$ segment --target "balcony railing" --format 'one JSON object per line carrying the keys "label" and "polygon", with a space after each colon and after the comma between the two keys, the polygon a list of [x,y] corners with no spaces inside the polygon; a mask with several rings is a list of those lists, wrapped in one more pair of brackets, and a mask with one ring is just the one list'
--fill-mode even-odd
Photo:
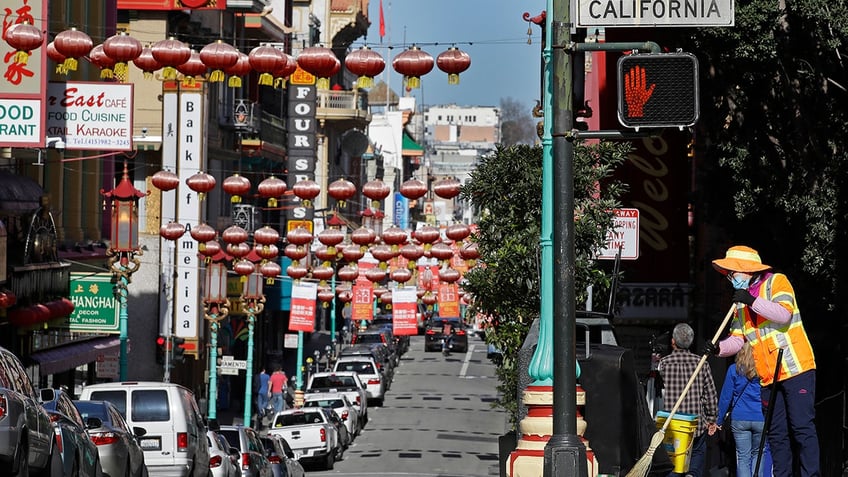
{"label": "balcony railing", "polygon": [[360,90],[348,91],[326,90],[318,90],[316,118],[320,120],[338,121],[351,120],[366,123],[370,122],[370,114],[368,110],[368,99],[367,92]]}

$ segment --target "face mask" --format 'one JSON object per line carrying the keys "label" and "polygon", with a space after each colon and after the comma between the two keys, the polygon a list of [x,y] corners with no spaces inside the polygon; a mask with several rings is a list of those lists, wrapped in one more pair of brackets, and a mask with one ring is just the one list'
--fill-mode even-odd
{"label": "face mask", "polygon": [[744,278],[737,276],[733,276],[731,281],[734,289],[747,289],[749,285],[750,278]]}

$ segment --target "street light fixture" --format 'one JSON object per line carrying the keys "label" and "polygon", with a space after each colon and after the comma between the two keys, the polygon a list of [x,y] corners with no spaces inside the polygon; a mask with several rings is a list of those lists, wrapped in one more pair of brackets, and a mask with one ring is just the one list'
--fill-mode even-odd
{"label": "street light fixture", "polygon": [[131,276],[140,266],[139,256],[143,253],[138,243],[138,200],[149,194],[138,190],[133,186],[129,178],[127,162],[124,161],[123,175],[119,184],[111,191],[100,190],[102,196],[107,199],[111,199],[111,245],[107,253],[108,259],[108,265],[112,273],[116,296],[119,300],[120,307],[119,324],[120,355],[119,360],[119,378],[122,382],[127,379],[128,312],[127,307],[128,292],[127,287],[131,280]]}
{"label": "street light fixture", "polygon": [[227,297],[227,270],[225,264],[221,262],[212,262],[206,268],[205,294],[203,298],[204,318],[210,322],[209,386],[208,419],[216,419],[217,415],[217,343],[219,323],[228,316],[230,303]]}
{"label": "street light fixture", "polygon": [[246,425],[250,424],[252,393],[253,365],[254,338],[255,316],[263,311],[266,299],[263,293],[263,284],[264,278],[261,273],[255,271],[247,275],[241,298],[243,305],[248,317],[248,339],[246,363],[245,392],[243,423]]}

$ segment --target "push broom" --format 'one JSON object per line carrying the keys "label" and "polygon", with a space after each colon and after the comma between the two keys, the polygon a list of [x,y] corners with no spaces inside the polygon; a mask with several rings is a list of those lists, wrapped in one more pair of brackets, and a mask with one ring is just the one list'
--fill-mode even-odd
{"label": "push broom", "polygon": [[[696,378],[707,359],[708,355],[704,354],[700,359],[693,373],[690,377],[677,401],[671,410],[663,425],[653,436],[646,452],[636,463],[632,469],[626,475],[626,477],[639,477],[646,476],[650,470],[654,454],[656,450],[663,442],[666,430],[671,422],[674,415],[682,404],[683,400]],[[733,303],[711,342],[715,346],[724,330],[732,317],[737,304]]]}

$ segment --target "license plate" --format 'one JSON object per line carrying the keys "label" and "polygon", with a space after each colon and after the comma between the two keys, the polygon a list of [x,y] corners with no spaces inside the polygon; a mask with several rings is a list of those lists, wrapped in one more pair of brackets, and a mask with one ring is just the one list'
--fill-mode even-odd
{"label": "license plate", "polygon": [[140,439],[139,440],[139,444],[141,448],[145,451],[152,451],[161,450],[161,437],[145,437]]}

